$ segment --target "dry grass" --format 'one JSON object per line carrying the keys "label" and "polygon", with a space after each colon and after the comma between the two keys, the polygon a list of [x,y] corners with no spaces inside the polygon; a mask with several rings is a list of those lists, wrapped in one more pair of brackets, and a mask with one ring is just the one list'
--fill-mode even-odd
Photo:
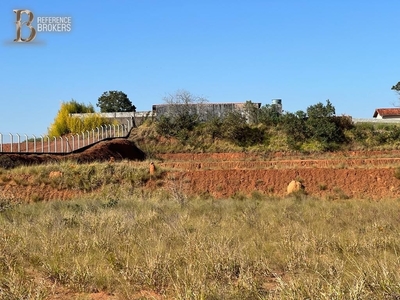
{"label": "dry grass", "polygon": [[177,199],[182,195],[175,193],[149,194],[143,191],[109,186],[102,194],[66,202],[40,202],[24,205],[2,198],[0,208],[0,299],[47,299],[61,287],[71,292],[89,293],[99,291],[114,293],[120,299],[130,299],[140,291],[147,290],[170,299],[396,299],[400,297],[400,270],[399,249],[400,201],[375,202],[363,200],[325,201],[301,195],[281,199],[268,197],[255,192],[250,199],[240,195],[231,199],[217,201],[211,197]]}
{"label": "dry grass", "polygon": [[[116,163],[111,163],[107,162],[103,163],[78,164],[72,160],[62,162],[31,166],[21,166],[14,169],[3,171],[3,174],[0,173],[0,185],[8,183],[12,178],[19,186],[29,185],[34,186],[49,185],[60,190],[64,190],[68,189],[89,192],[96,191],[108,185],[115,185],[128,184],[132,188],[141,187],[150,179],[149,168],[150,161],[140,162],[134,162],[124,161]],[[153,179],[157,179],[163,176],[165,170],[157,169],[154,175],[152,175]],[[58,174],[61,176],[52,176],[52,173]]]}

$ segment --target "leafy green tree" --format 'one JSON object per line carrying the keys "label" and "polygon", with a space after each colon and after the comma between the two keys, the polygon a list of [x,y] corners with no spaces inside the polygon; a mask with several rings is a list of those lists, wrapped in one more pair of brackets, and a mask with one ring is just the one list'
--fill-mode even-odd
{"label": "leafy green tree", "polygon": [[222,126],[223,122],[222,118],[214,116],[215,117],[208,118],[204,125],[204,129],[205,133],[209,135],[213,141],[218,138],[222,138]]}
{"label": "leafy green tree", "polygon": [[345,142],[344,128],[342,128],[336,120],[335,112],[335,108],[329,100],[327,100],[325,105],[320,102],[307,108],[307,119],[306,123],[307,133],[307,137],[315,141],[322,143],[327,150],[332,146],[337,143],[341,143]]}
{"label": "leafy green tree", "polygon": [[267,126],[276,126],[281,120],[281,115],[276,106],[274,105],[270,105],[266,104],[260,108],[258,113],[259,115],[259,122]]}
{"label": "leafy green tree", "polygon": [[305,141],[307,137],[306,124],[306,113],[302,111],[298,111],[295,113],[286,112],[281,118],[282,128],[286,135],[287,144],[291,149],[296,150],[300,149],[301,144]]}
{"label": "leafy green tree", "polygon": [[98,103],[96,104],[100,109],[102,113],[111,112],[135,112],[136,108],[129,99],[126,94],[120,91],[107,91],[102,94],[98,99]]}
{"label": "leafy green tree", "polygon": [[250,124],[261,124],[259,123],[269,126],[276,125],[279,123],[281,115],[276,106],[267,104],[263,106],[259,107],[261,108],[256,107],[252,101],[246,101],[245,105],[244,110],[247,116],[248,120]]}
{"label": "leafy green tree", "polygon": [[335,108],[332,104],[329,99],[326,101],[326,105],[320,102],[307,108],[307,116],[312,119],[325,118],[331,117],[335,115]]}
{"label": "leafy green tree", "polygon": [[255,145],[264,142],[264,132],[260,129],[256,127],[252,127],[248,124],[245,116],[238,111],[234,111],[229,113],[223,120],[221,126],[221,130],[223,138],[239,146],[243,147]]}

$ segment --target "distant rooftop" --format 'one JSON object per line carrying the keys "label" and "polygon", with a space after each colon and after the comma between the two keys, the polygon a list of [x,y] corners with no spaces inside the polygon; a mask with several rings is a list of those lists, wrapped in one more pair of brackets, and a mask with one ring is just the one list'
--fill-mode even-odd
{"label": "distant rooftop", "polygon": [[382,117],[393,116],[400,116],[400,108],[380,108],[376,109],[373,115],[374,118],[378,117],[378,115]]}

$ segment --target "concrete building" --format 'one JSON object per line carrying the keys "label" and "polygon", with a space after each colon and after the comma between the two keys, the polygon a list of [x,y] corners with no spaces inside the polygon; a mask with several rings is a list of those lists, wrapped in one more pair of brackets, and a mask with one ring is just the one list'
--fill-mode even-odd
{"label": "concrete building", "polygon": [[[222,117],[226,115],[231,112],[237,111],[244,112],[246,103],[210,103],[206,103],[186,104],[161,104],[153,105],[152,108],[153,114],[158,118],[162,116],[167,116],[183,114],[188,113],[193,113],[199,115],[201,119],[206,120],[212,117]],[[261,103],[253,103],[254,107],[258,109],[261,107]]]}
{"label": "concrete building", "polygon": [[[151,111],[126,112],[96,113],[102,117],[115,121],[119,124],[126,124],[130,127],[135,127],[139,126],[147,119],[159,118],[162,116],[169,116],[190,113],[194,113],[200,116],[200,119],[204,121],[210,118],[215,117],[221,118],[234,111],[241,112],[242,114],[246,114],[246,102],[234,103],[214,103],[204,102],[206,103],[186,104],[159,104],[153,105]],[[270,106],[275,107],[278,112],[282,113],[282,99],[273,99]],[[75,113],[70,116],[81,118],[91,115],[92,114],[79,114]],[[252,103],[255,109],[260,109],[262,103]]]}

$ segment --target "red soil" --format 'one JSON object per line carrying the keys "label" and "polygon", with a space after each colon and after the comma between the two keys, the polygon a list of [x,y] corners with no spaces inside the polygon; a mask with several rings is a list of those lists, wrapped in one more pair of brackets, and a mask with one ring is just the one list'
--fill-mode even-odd
{"label": "red soil", "polygon": [[[282,196],[286,195],[286,188],[289,182],[294,179],[301,179],[307,193],[316,197],[327,197],[333,199],[357,197],[365,199],[371,199],[400,198],[400,180],[396,178],[395,171],[400,165],[400,151],[375,151],[343,152],[308,155],[287,153],[268,153],[257,155],[245,153],[174,154],[159,155],[158,159],[154,161],[156,167],[165,171],[164,179],[150,180],[147,185],[148,189],[164,189],[181,192],[191,195],[211,195],[217,198],[225,198],[236,195],[248,195],[256,191],[263,194]],[[12,167],[22,164],[34,164],[65,159],[74,160],[78,162],[109,161],[112,156],[115,161],[128,160],[143,160],[146,156],[132,142],[125,139],[114,140],[101,142],[79,153],[66,155],[30,154],[0,154],[0,167]],[[4,192],[13,195],[19,199],[32,199],[32,195],[40,195],[42,200],[60,199],[65,200],[77,196],[82,192],[71,190],[58,190],[50,186],[43,185],[39,187],[29,185],[29,177],[21,186],[13,181],[0,186],[0,197]],[[83,295],[88,299],[97,300],[109,300],[118,299],[117,295],[112,295],[102,292]],[[61,300],[74,298],[81,296],[59,287],[58,293],[51,298]],[[162,299],[162,297],[150,291],[143,291],[132,299]],[[136,163],[131,164],[134,168]]]}
{"label": "red soil", "polygon": [[[208,194],[218,198],[230,197],[236,194],[250,194],[255,191],[265,194],[281,196],[286,195],[286,188],[289,182],[294,179],[301,179],[308,194],[318,197],[342,198],[357,197],[372,199],[395,198],[400,197],[400,180],[395,177],[395,170],[400,164],[400,150],[391,151],[363,151],[341,152],[309,155],[288,153],[268,153],[255,155],[246,153],[210,153],[188,154],[167,154],[159,155],[159,160],[155,160],[156,168],[160,168],[166,171],[163,179],[150,181],[147,188],[170,188],[178,185],[181,190],[188,194]],[[113,156],[115,161],[128,160],[143,160],[146,156],[132,141],[121,138],[113,140],[101,142],[79,153],[65,155],[35,154],[0,154],[0,167],[11,167],[21,164],[34,164],[63,159],[74,160],[78,162],[107,161]],[[39,191],[37,187],[25,185],[23,189],[15,189],[16,183],[11,183],[0,188],[4,190],[20,190],[18,196],[25,199],[36,193],[41,195],[45,194],[49,199],[67,199],[77,195],[77,191],[60,191],[48,186],[41,186]]]}
{"label": "red soil", "polygon": [[395,177],[395,170],[400,164],[400,150],[391,151],[357,151],[316,154],[310,155],[287,153],[268,153],[255,155],[246,153],[211,153],[189,154],[168,154],[160,155],[161,161],[159,167],[173,171],[174,182],[179,182],[182,189],[189,194],[209,194],[218,198],[228,197],[237,194],[250,194],[255,191],[265,194],[281,196],[285,196],[287,186],[291,180],[300,179],[303,183],[308,194],[318,197],[328,197],[332,199],[357,197],[371,199],[395,198],[400,197],[400,180]]}

